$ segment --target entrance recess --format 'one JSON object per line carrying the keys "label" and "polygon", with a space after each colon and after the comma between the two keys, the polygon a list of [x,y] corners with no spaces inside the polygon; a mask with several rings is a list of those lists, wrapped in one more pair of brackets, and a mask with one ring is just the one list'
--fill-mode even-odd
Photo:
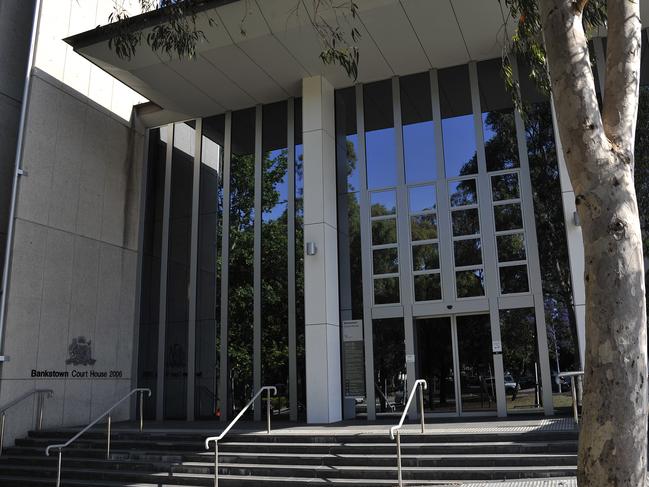
{"label": "entrance recess", "polygon": [[426,413],[440,413],[448,415],[458,415],[474,413],[490,413],[496,411],[496,400],[489,314],[417,318],[415,324],[417,360],[417,377],[427,380],[428,386],[424,400],[424,408]]}

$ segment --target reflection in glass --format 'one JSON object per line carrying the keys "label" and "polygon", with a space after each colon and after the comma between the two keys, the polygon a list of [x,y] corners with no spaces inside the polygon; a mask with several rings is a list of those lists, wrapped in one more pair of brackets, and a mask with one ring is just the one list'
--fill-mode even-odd
{"label": "reflection in glass", "polygon": [[288,114],[286,101],[263,106],[262,111],[262,208],[261,289],[261,310],[262,314],[261,333],[261,365],[262,383],[278,386],[277,396],[272,399],[273,409],[289,413],[288,382],[288,224],[288,157],[287,138]]}
{"label": "reflection in glass", "polygon": [[372,320],[372,339],[374,354],[374,372],[376,407],[376,411],[378,415],[398,413],[404,410],[406,384],[405,377],[406,370],[405,361],[405,342],[403,318]]}
{"label": "reflection in glass", "polygon": [[437,228],[437,218],[435,214],[427,214],[423,215],[419,215],[410,217],[411,223],[411,238],[412,242],[419,241],[437,239],[438,235]]}
{"label": "reflection in glass", "polygon": [[[360,191],[360,178],[358,164],[358,142],[356,116],[356,108],[355,87],[335,91],[336,138],[338,165],[338,191],[342,193]],[[301,124],[301,102],[299,108],[296,102],[296,112],[295,123]],[[300,130],[300,139],[302,134]]]}
{"label": "reflection in glass", "polygon": [[223,209],[222,167],[225,117],[222,115],[203,119],[202,130],[200,177],[198,216],[197,282],[196,298],[195,418],[213,418],[218,414],[220,407],[218,391],[220,348],[220,322],[221,260],[220,256],[221,248]]}
{"label": "reflection in glass", "polygon": [[497,231],[503,231],[521,229],[523,228],[523,224],[521,206],[518,202],[514,204],[498,205],[494,206],[495,227]]}
{"label": "reflection in glass", "polygon": [[515,234],[501,235],[496,237],[497,241],[498,261],[502,263],[507,262],[522,260],[526,259],[526,254],[524,234],[520,233]]}
{"label": "reflection in glass", "polygon": [[527,269],[527,265],[518,265],[516,266],[504,266],[499,268],[501,293],[502,294],[524,293],[529,291],[529,286],[528,282]]}
{"label": "reflection in glass", "polygon": [[496,400],[493,361],[491,349],[492,340],[489,315],[483,315],[456,316],[461,398],[462,412],[475,411],[492,411],[496,409]]}
{"label": "reflection in glass", "polygon": [[449,182],[449,192],[450,202],[452,207],[459,207],[463,206],[474,205],[478,203],[477,184],[475,179],[467,179],[465,180]]}
{"label": "reflection in glass", "polygon": [[398,249],[396,248],[378,249],[373,250],[373,274],[375,275],[397,273],[398,271]]}
{"label": "reflection in glass", "polygon": [[228,396],[228,409],[234,414],[247,403],[252,394],[253,318],[252,310],[254,302],[253,281],[254,233],[254,179],[255,158],[254,154],[255,140],[255,108],[232,112],[230,196],[229,288],[228,307],[228,374],[230,390]]}
{"label": "reflection in glass", "polygon": [[388,278],[378,278],[374,279],[374,302],[376,305],[387,304],[398,304],[400,300],[399,283],[399,277],[390,277]]}
{"label": "reflection in glass", "polygon": [[372,245],[378,245],[397,243],[397,222],[395,218],[390,219],[371,221],[372,233]]}
{"label": "reflection in glass", "polygon": [[462,240],[458,240],[454,242],[454,250],[455,266],[460,267],[478,265],[482,264],[481,241],[480,239],[466,239]]}
{"label": "reflection in glass", "polygon": [[415,326],[417,353],[417,377],[427,380],[428,388],[424,392],[424,411],[429,412],[456,412],[455,379],[453,360],[451,317],[437,318],[419,319],[415,320]]}
{"label": "reflection in glass", "polygon": [[517,173],[509,173],[491,177],[492,185],[492,189],[493,201],[500,201],[516,199],[520,198],[519,186]]}
{"label": "reflection in glass", "polygon": [[367,180],[368,188],[372,189],[393,186],[397,184],[396,161],[396,148],[393,117],[391,79],[363,85],[364,101],[364,113],[365,125]]}
{"label": "reflection in glass", "polygon": [[462,298],[484,296],[485,292],[484,287],[484,271],[481,269],[475,269],[477,270],[459,271],[456,272],[456,284],[457,298]]}
{"label": "reflection in glass", "polygon": [[432,119],[431,86],[428,72],[400,77],[400,94],[403,135],[406,184],[429,181],[436,179],[436,151],[434,137],[434,129]]}
{"label": "reflection in glass", "polygon": [[439,90],[442,120],[443,145],[445,162],[446,177],[450,177],[473,174],[477,174],[477,164],[475,130],[470,91],[468,65],[438,70]]}
{"label": "reflection in glass", "polygon": [[503,358],[505,374],[505,386],[508,411],[540,409],[542,405],[541,385],[539,380],[540,372],[536,334],[536,322],[533,308],[524,308],[522,309],[500,310],[500,318],[501,336],[503,348]]}
{"label": "reflection in glass", "polygon": [[436,273],[430,274],[415,275],[414,278],[415,300],[417,302],[438,300],[442,300],[441,279],[440,273]]}
{"label": "reflection in glass", "polygon": [[426,244],[422,245],[412,245],[413,265],[413,270],[415,271],[432,270],[439,269],[439,252],[437,244]]}
{"label": "reflection in glass", "polygon": [[480,233],[480,226],[478,209],[471,209],[467,210],[456,210],[451,213],[453,233],[453,236],[460,236],[475,235]]}
{"label": "reflection in glass", "polygon": [[301,421],[306,419],[306,378],[305,355],[305,314],[304,291],[304,252],[297,250],[304,248],[304,164],[302,138],[302,99],[294,99],[294,148],[295,166],[294,170],[295,180],[295,280],[296,306],[296,337],[297,387],[298,417]]}
{"label": "reflection in glass", "polygon": [[418,186],[409,188],[409,195],[410,213],[416,213],[436,210],[436,199],[435,188],[434,184],[429,186]]}
{"label": "reflection in glass", "polygon": [[194,159],[196,148],[195,122],[175,124],[171,173],[171,182],[169,221],[169,242],[167,276],[165,346],[164,419],[185,419],[187,414],[187,382],[188,350],[187,346],[189,311],[189,305],[187,293],[189,282],[192,200]]}
{"label": "reflection in glass", "polygon": [[493,171],[513,168],[519,166],[519,159],[514,114],[514,108],[511,95],[507,91],[501,74],[502,68],[502,62],[499,58],[486,61],[479,62],[477,66],[483,129],[487,171]]}
{"label": "reflection in glass", "polygon": [[[159,328],[161,251],[167,143],[167,127],[150,130],[149,135],[147,174],[147,187],[143,231],[140,304],[140,313],[138,367],[138,386],[151,389],[154,398],[156,393],[157,373],[157,347]],[[145,419],[154,419],[156,415],[156,401],[145,401]]]}
{"label": "reflection in glass", "polygon": [[394,191],[371,192],[371,217],[390,215],[396,214],[396,192]]}

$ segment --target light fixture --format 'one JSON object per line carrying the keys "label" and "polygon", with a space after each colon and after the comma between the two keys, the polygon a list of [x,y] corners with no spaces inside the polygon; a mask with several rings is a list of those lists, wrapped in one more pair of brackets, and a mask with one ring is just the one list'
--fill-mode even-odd
{"label": "light fixture", "polygon": [[580,219],[579,215],[577,211],[574,211],[573,213],[573,217],[574,225],[577,226],[581,226]]}
{"label": "light fixture", "polygon": [[317,247],[315,242],[307,242],[306,245],[306,254],[310,256],[316,255],[317,253]]}

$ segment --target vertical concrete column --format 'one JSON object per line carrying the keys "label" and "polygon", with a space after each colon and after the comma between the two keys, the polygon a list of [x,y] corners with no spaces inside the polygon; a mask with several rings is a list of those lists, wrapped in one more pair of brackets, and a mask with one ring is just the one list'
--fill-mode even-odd
{"label": "vertical concrete column", "polygon": [[[333,87],[321,75],[303,79],[303,138],[304,160],[304,238],[305,246],[304,271],[306,384],[307,388],[307,423],[330,423],[342,420],[340,350],[337,233],[334,95]],[[306,255],[306,246],[315,246],[315,255]]]}
{"label": "vertical concrete column", "polygon": [[553,99],[552,102],[552,112],[561,190],[567,241],[572,284],[573,299],[581,367],[584,368],[585,352],[585,287],[584,274],[585,270],[584,251],[582,236],[582,231],[577,218],[575,198],[575,194],[570,181],[563,153],[562,145],[558,132]]}

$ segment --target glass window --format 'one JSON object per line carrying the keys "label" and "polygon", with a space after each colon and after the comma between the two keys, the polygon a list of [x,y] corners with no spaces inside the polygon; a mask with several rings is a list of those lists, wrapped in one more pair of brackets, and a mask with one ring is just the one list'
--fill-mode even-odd
{"label": "glass window", "polygon": [[437,225],[437,218],[435,214],[424,214],[424,215],[411,216],[411,241],[416,242],[414,241],[432,240],[438,238]]}
{"label": "glass window", "polygon": [[520,198],[519,186],[517,173],[510,173],[494,176],[491,177],[492,185],[492,189],[493,201],[498,201],[511,200]]}
{"label": "glass window", "polygon": [[[287,140],[288,118],[288,105],[286,101],[263,106],[262,111],[262,198],[261,297],[261,312],[263,318],[261,322],[262,346],[261,354],[262,384],[288,384],[288,236],[288,153]],[[273,409],[287,414],[289,401],[287,387],[280,387],[276,397],[272,398]]]}
{"label": "glass window", "polygon": [[[159,330],[161,251],[167,144],[167,126],[149,130],[149,139],[147,173],[147,186],[143,234],[140,303],[139,349],[138,358],[138,386],[150,388],[155,398],[158,356],[157,345]],[[156,401],[145,401],[145,418],[154,420],[156,413]]]}
{"label": "glass window", "polygon": [[536,333],[536,322],[533,308],[525,308],[521,309],[500,310],[500,318],[501,336],[503,348],[504,380],[508,411],[539,410],[542,406],[542,393],[539,378],[541,374],[538,353]]}
{"label": "glass window", "polygon": [[374,302],[376,305],[387,304],[398,304],[400,300],[399,283],[399,277],[390,277],[388,278],[378,278],[374,279]]}
{"label": "glass window", "polygon": [[[298,418],[306,420],[306,375],[305,352],[305,314],[304,291],[304,252],[297,250],[304,248],[304,207],[303,203],[304,187],[304,168],[302,136],[302,99],[297,97],[294,101],[294,120],[295,194],[295,274],[296,314],[296,342],[297,351],[296,355],[297,369],[297,401],[302,407],[298,407]],[[362,300],[360,305],[362,309]]]}
{"label": "glass window", "polygon": [[372,245],[381,245],[397,243],[397,222],[395,218],[371,221],[372,233]]}
{"label": "glass window", "polygon": [[437,244],[426,244],[422,245],[412,245],[413,261],[413,270],[415,271],[432,270],[439,269],[439,252]]}
{"label": "glass window", "polygon": [[526,256],[525,239],[523,233],[519,233],[513,234],[500,235],[496,237],[497,242],[498,258],[499,262],[507,262],[525,260]]}
{"label": "glass window", "polygon": [[436,201],[435,188],[434,184],[429,186],[418,186],[409,188],[409,196],[410,212],[413,213],[436,211]]}
{"label": "glass window", "polygon": [[415,301],[419,302],[426,301],[442,300],[441,278],[439,273],[434,273],[430,274],[414,275],[414,281]]}
{"label": "glass window", "polygon": [[481,269],[474,269],[476,270],[460,271],[456,271],[456,283],[457,297],[462,298],[484,296],[484,271]]}
{"label": "glass window", "polygon": [[518,265],[516,266],[503,266],[499,267],[501,294],[525,293],[529,291],[529,287],[527,275],[527,265]]}
{"label": "glass window", "polygon": [[165,352],[164,419],[185,419],[187,414],[186,410],[188,353],[187,343],[189,312],[187,293],[189,282],[193,179],[194,158],[196,151],[196,141],[195,122],[174,124],[174,133],[171,175],[171,184],[169,218],[169,241],[167,274]]}
{"label": "glass window", "polygon": [[521,206],[518,202],[514,204],[507,204],[494,206],[495,225],[496,231],[503,231],[521,229],[523,228],[523,221],[522,217]]}
{"label": "glass window", "polygon": [[396,215],[396,191],[382,191],[380,192],[373,192],[370,194],[371,204],[371,216],[373,217],[389,215]]}
{"label": "glass window", "polygon": [[425,72],[400,78],[400,93],[406,180],[406,184],[435,180],[437,175],[436,166],[436,151],[432,118],[431,86],[428,72]]}
{"label": "glass window", "polygon": [[362,319],[363,314],[361,246],[360,227],[360,210],[359,193],[348,193],[339,198],[339,206],[338,211],[341,216],[338,223],[339,255],[339,273],[341,285],[340,295],[341,303],[341,310],[351,310],[351,315],[344,316],[343,319]]}
{"label": "glass window", "polygon": [[452,207],[457,207],[478,204],[477,184],[475,179],[466,179],[464,180],[448,182],[449,190],[450,203]]}
{"label": "glass window", "polygon": [[254,296],[253,289],[254,222],[256,216],[254,212],[255,136],[255,108],[232,112],[230,183],[230,219],[228,323],[228,372],[230,391],[228,409],[235,414],[246,404],[253,393],[251,389],[252,381],[253,307]]}
{"label": "glass window", "polygon": [[451,213],[453,232],[453,236],[460,236],[475,235],[480,233],[479,213],[477,209],[470,209],[466,210],[456,210]]}
{"label": "glass window", "polygon": [[507,92],[501,72],[502,62],[500,58],[479,62],[477,66],[483,129],[487,170],[492,171],[514,168],[520,166],[514,116],[514,108],[511,95]]}
{"label": "glass window", "polygon": [[456,240],[454,243],[454,249],[455,267],[462,267],[478,265],[482,264],[481,239],[466,239],[462,240]]}
{"label": "glass window", "polygon": [[376,406],[377,415],[396,414],[403,410],[404,401],[405,379],[406,368],[405,361],[405,335],[402,317],[393,319],[373,320],[372,325],[372,338],[374,361],[374,375]]}
{"label": "glass window", "polygon": [[395,246],[394,248],[378,249],[373,250],[373,275],[398,273],[398,250]]}
{"label": "glass window", "polygon": [[[336,126],[336,138],[338,166],[338,192],[340,193],[360,191],[360,179],[358,163],[358,145],[356,111],[356,100],[354,87],[338,90],[335,94]],[[301,103],[300,105],[300,112],[296,114],[295,120],[301,124]]]}
{"label": "glass window", "polygon": [[469,76],[467,64],[455,67],[439,70],[438,75],[442,123],[443,143],[446,177],[452,177],[462,175],[477,174],[477,161],[474,118],[473,117]]}
{"label": "glass window", "polygon": [[397,182],[396,159],[396,149],[394,127],[391,79],[363,85],[364,101],[364,111],[366,148],[367,182],[369,189],[395,186]]}
{"label": "glass window", "polygon": [[225,119],[223,115],[203,119],[202,127],[198,227],[196,308],[195,407],[195,417],[200,418],[213,418],[220,407],[218,385],[220,352],[221,270],[220,260],[223,213],[222,161],[223,157]]}

